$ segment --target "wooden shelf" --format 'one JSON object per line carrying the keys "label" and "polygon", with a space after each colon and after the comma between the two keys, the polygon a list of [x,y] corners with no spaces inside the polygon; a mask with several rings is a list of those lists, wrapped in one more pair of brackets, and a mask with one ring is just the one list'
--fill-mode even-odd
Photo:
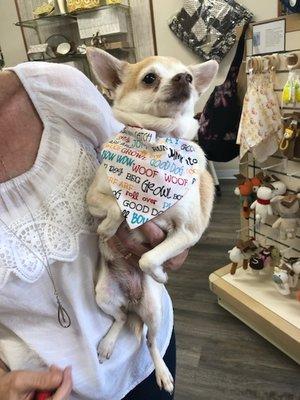
{"label": "wooden shelf", "polygon": [[270,276],[260,277],[254,276],[251,272],[244,271],[239,267],[236,276],[230,276],[230,264],[216,271],[210,275],[210,288],[218,297],[218,304],[234,315],[255,331],[266,339],[282,351],[299,364],[300,364],[300,303],[292,297],[286,297],[281,295],[274,287]]}
{"label": "wooden shelf", "polygon": [[93,12],[110,8],[116,8],[121,9],[127,12],[131,9],[127,6],[120,4],[116,4],[114,5],[110,5],[102,6],[90,9],[63,14],[53,14],[46,16],[29,20],[20,21],[14,24],[17,26],[34,29],[47,25],[52,24],[57,22],[72,23],[77,21],[77,16]]}

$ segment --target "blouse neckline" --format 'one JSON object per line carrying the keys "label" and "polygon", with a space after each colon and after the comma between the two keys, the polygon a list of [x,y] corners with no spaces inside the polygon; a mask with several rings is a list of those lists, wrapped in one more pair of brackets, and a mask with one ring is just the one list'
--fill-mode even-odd
{"label": "blouse neckline", "polygon": [[40,140],[36,157],[34,162],[32,166],[26,171],[19,175],[4,182],[0,183],[0,193],[7,192],[11,190],[15,190],[18,186],[22,184],[37,172],[38,169],[41,168],[42,164],[47,152],[47,146],[46,144],[49,139],[50,133],[50,127],[47,119],[34,94],[23,75],[21,70],[16,70],[12,68],[4,69],[13,72],[18,78],[29,98],[38,115],[43,127]]}

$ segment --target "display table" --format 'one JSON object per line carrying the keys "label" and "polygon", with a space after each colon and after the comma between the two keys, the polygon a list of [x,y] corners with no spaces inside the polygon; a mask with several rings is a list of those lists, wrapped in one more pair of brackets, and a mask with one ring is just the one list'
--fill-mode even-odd
{"label": "display table", "polygon": [[211,290],[217,295],[219,304],[293,359],[300,365],[300,303],[296,300],[294,295],[288,296],[282,296],[277,290],[273,283],[270,275],[266,275],[258,276],[253,274],[251,270],[244,271],[241,267],[233,277],[230,273],[230,264],[212,273],[209,278]]}

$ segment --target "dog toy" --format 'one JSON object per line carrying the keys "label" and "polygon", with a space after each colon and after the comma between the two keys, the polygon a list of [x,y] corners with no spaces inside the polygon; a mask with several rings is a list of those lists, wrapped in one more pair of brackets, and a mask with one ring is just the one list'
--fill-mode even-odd
{"label": "dog toy", "polygon": [[257,249],[257,244],[253,241],[255,240],[251,239],[247,241],[238,240],[235,247],[232,249],[228,251],[229,255],[229,257],[232,263],[230,272],[232,276],[233,275],[235,274],[239,263],[243,262],[243,268],[245,271],[248,267],[248,261],[253,254]]}
{"label": "dog toy", "polygon": [[273,265],[273,260],[272,253],[274,246],[269,246],[271,247],[263,247],[261,251],[257,254],[253,255],[250,259],[249,265],[252,270],[252,272],[258,274],[264,269],[269,268]]}
{"label": "dog toy", "polygon": [[281,240],[292,239],[296,237],[297,228],[300,227],[300,220],[297,216],[299,209],[299,205],[300,193],[296,194],[282,196],[278,196],[274,197],[271,201],[276,204],[280,217],[273,223],[272,228],[275,229],[279,229],[280,235]]}
{"label": "dog toy", "polygon": [[298,157],[300,149],[300,144],[299,121],[299,113],[294,113],[291,117],[289,124],[285,126],[283,136],[278,148],[282,151],[283,155],[289,159],[293,159],[294,157]]}
{"label": "dog toy", "polygon": [[[273,276],[273,280],[279,292],[283,295],[290,295],[291,291],[290,289],[296,287],[297,285],[300,273],[300,258],[283,258],[280,263],[279,267],[275,268]],[[298,291],[296,295],[298,299]]]}
{"label": "dog toy", "polygon": [[287,190],[287,187],[285,183],[281,181],[280,180],[276,175],[271,175],[271,182],[270,182],[274,188],[273,193],[273,195],[274,197],[280,195],[285,195]]}
{"label": "dog toy", "polygon": [[250,215],[251,211],[249,205],[255,198],[255,194],[262,183],[263,174],[260,173],[252,178],[248,178],[241,174],[234,175],[237,179],[237,186],[234,191],[236,195],[240,196],[242,209],[241,210],[241,214],[243,218],[248,219]]}
{"label": "dog toy", "polygon": [[265,223],[267,218],[267,217],[273,215],[273,211],[270,202],[273,196],[273,186],[269,183],[265,183],[258,189],[257,194],[257,199],[251,204],[250,208],[251,210],[255,210],[256,214],[256,220],[259,225],[260,222]]}

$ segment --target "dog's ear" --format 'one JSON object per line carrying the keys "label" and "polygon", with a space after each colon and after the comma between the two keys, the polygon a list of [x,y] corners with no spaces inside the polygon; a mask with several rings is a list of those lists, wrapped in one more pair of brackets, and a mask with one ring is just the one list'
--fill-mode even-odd
{"label": "dog's ear", "polygon": [[191,71],[194,78],[194,83],[197,90],[199,94],[200,94],[206,91],[215,77],[217,73],[219,68],[219,64],[215,61],[214,60],[210,60],[201,64],[193,65],[194,66],[189,66],[190,71]]}
{"label": "dog's ear", "polygon": [[87,47],[87,57],[92,70],[95,77],[100,84],[104,87],[112,91],[114,91],[121,82],[121,78],[122,72],[128,63],[120,60],[114,57],[107,52],[103,50],[93,47]]}

